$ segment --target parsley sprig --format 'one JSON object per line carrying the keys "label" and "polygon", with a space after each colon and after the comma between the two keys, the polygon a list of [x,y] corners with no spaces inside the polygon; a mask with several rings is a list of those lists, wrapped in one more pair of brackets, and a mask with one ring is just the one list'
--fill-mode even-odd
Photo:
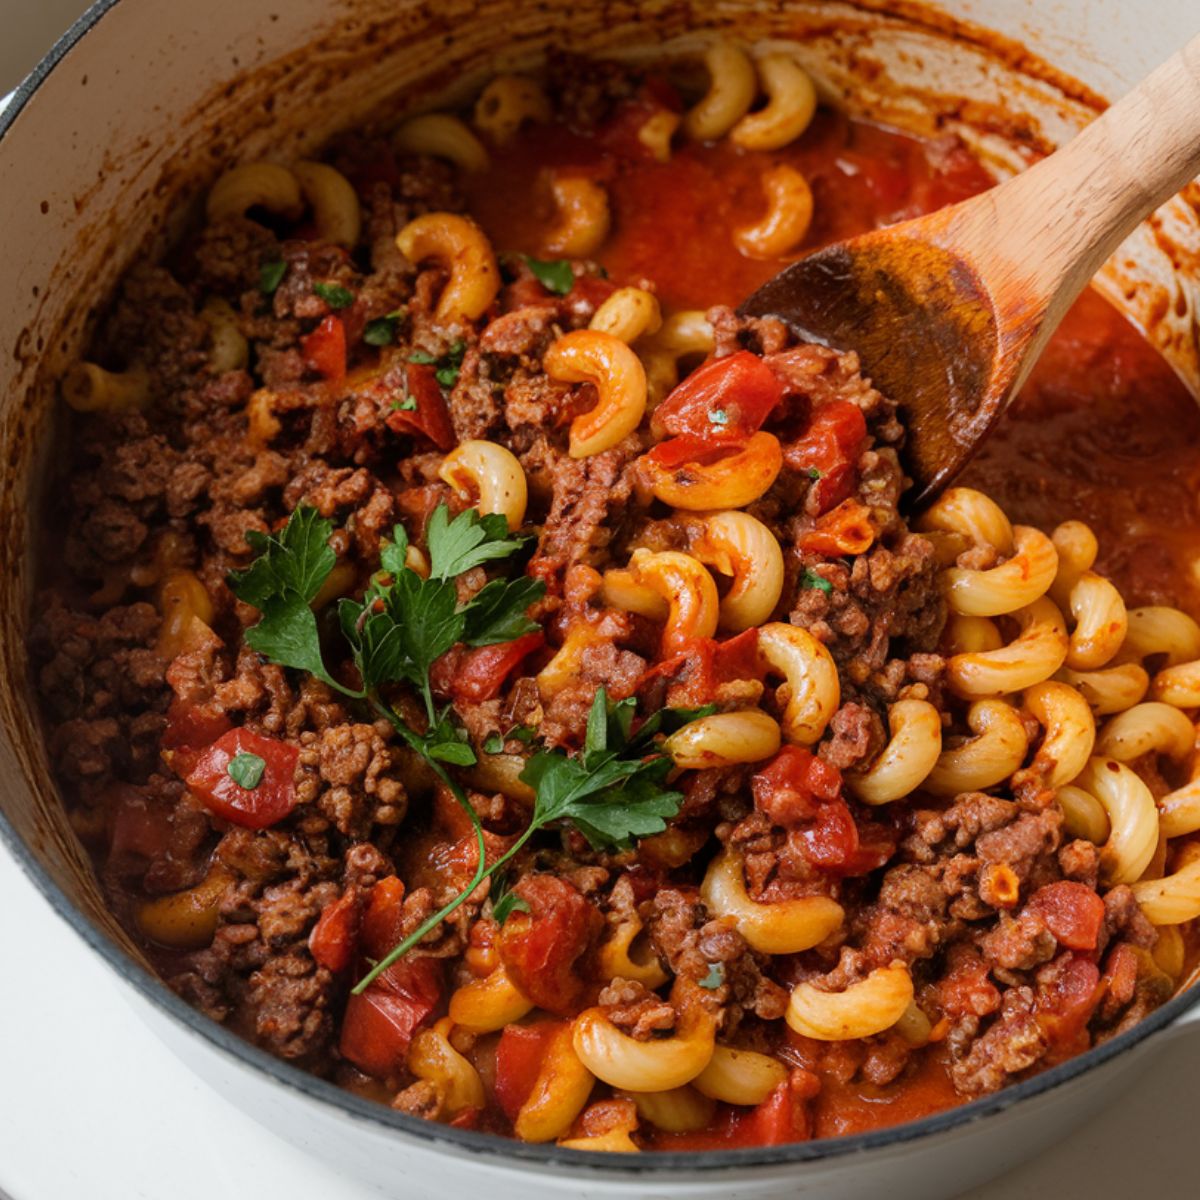
{"label": "parsley sprig", "polygon": [[[530,822],[509,849],[488,867],[482,853],[473,879],[456,898],[429,918],[376,964],[353,990],[357,994],[435,928],[487,879],[495,879],[535,833],[560,821],[570,821],[595,849],[621,850],[631,847],[633,840],[666,830],[666,821],[677,814],[683,795],[666,787],[666,778],[674,766],[670,757],[657,751],[655,738],[697,717],[698,711],[660,709],[633,732],[635,701],[631,698],[615,703],[599,688],[590,711],[584,748],[574,758],[560,749],[542,750],[532,757],[519,778],[536,789],[536,797]],[[496,920],[504,920],[519,904],[519,898],[502,890],[496,901]]]}
{"label": "parsley sprig", "polygon": [[[434,511],[427,528],[430,573],[424,578],[407,565],[408,537],[398,524],[362,600],[341,599],[338,620],[362,683],[356,690],[333,677],[325,665],[313,604],[337,560],[328,543],[334,527],[313,508],[301,505],[278,533],[245,535],[258,556],[246,570],[230,573],[229,584],[239,599],[258,608],[262,617],[245,635],[248,645],[277,664],[309,672],[346,696],[370,705],[412,750],[422,756],[471,820],[478,852],[477,871],[468,886],[379,961],[353,989],[357,994],[456,910],[487,878],[494,878],[537,831],[568,822],[597,850],[626,850],[639,838],[663,831],[683,798],[666,784],[673,761],[658,748],[658,737],[711,710],[660,710],[635,727],[635,700],[611,701],[602,687],[595,694],[582,751],[573,757],[560,749],[543,749],[532,755],[520,778],[535,789],[536,800],[529,824],[505,853],[488,866],[483,828],[478,814],[446,766],[472,766],[478,759],[451,706],[437,708],[430,673],[433,663],[456,644],[477,647],[511,641],[539,628],[526,612],[544,593],[544,583],[524,576],[492,579],[467,602],[460,602],[455,580],[470,569],[512,558],[528,539],[509,532],[505,517],[467,511],[452,520],[444,504]],[[423,699],[426,728],[413,728],[388,701],[387,692],[395,684],[407,684]],[[521,905],[516,897],[505,904],[505,915]]]}

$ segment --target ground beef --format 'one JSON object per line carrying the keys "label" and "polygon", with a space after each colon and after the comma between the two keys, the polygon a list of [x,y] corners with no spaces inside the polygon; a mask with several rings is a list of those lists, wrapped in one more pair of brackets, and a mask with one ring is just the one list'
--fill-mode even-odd
{"label": "ground beef", "polygon": [[648,1040],[657,1033],[673,1031],[676,1021],[675,1011],[671,1005],[636,981],[617,979],[599,993],[599,1003],[612,1023],[638,1041]]}

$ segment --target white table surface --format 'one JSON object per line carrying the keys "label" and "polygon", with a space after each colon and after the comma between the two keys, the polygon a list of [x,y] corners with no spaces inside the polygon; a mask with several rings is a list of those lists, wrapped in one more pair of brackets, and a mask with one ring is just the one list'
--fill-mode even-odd
{"label": "white table surface", "polygon": [[[377,1193],[356,1185],[262,1129],[195,1078],[146,1029],[124,999],[124,987],[54,913],[9,856],[0,847],[0,1194],[15,1200],[270,1200],[378,1200]],[[1186,1200],[1200,1195],[1200,1031],[1192,1039],[1176,1041],[1151,1073],[1130,1089],[1116,1108],[1049,1154],[961,1200],[1114,1200],[1151,1195],[1155,1200]]]}

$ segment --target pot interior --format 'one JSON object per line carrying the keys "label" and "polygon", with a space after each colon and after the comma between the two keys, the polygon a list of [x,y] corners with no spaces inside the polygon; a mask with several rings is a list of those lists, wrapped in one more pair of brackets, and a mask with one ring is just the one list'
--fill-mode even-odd
{"label": "pot interior", "polygon": [[[645,58],[690,54],[716,30],[747,44],[788,43],[827,99],[851,113],[919,134],[959,132],[998,176],[1018,169],[1066,141],[1104,105],[1093,86],[1111,94],[1129,85],[1182,41],[1196,20],[1188,2],[1163,5],[1154,22],[1137,21],[1120,0],[1046,4],[1036,0],[960,0],[940,6],[810,0],[777,7],[736,0],[714,3],[490,0],[393,4],[385,19],[368,0],[298,0],[286,5],[215,0],[193,13],[143,0],[124,0],[94,9],[48,71],[21,91],[0,140],[7,201],[0,246],[10,283],[0,298],[3,394],[0,445],[8,467],[0,484],[0,538],[7,570],[1,575],[0,810],[29,858],[99,932],[138,954],[108,912],[55,791],[35,717],[24,640],[37,552],[31,517],[61,446],[54,418],[57,379],[80,352],[97,313],[132,258],[161,248],[196,217],[204,185],[234,161],[299,158],[342,127],[393,122],[401,111],[468,96],[498,67],[530,64],[551,48]],[[1138,323],[1194,392],[1200,394],[1200,190],[1195,183],[1137,230],[1103,270],[1097,284]]]}

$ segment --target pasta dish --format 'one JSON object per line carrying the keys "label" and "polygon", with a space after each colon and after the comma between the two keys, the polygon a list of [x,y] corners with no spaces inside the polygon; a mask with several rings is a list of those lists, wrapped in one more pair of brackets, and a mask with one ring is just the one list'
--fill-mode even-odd
{"label": "pasta dish", "polygon": [[847,354],[800,341],[778,320],[740,317],[736,304],[803,251],[982,191],[991,178],[954,136],[923,142],[827,109],[793,56],[714,42],[700,59],[648,69],[557,56],[539,76],[498,75],[465,111],[431,111],[341,137],[317,160],[236,164],[212,184],[194,228],[163,262],[135,265],[61,393],[71,412],[70,467],[46,517],[48,561],[30,637],[51,762],[110,904],[169,986],[200,1010],[280,1057],[412,1116],[530,1141],[626,1153],[769,1145],[892,1125],[989,1093],[1079,1053],[1135,1023],[1188,981],[1200,908],[1200,624],[1200,413],[1156,353],[1095,293],[1083,296],[969,477],[917,514],[904,506],[903,417]]}

